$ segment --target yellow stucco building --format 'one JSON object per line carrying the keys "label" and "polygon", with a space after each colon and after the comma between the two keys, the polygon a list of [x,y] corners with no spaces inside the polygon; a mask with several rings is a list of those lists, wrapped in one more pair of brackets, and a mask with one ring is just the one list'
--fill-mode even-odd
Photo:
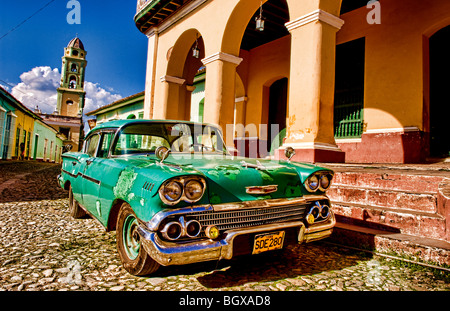
{"label": "yellow stucco building", "polygon": [[[194,78],[200,68],[206,70],[204,110],[203,121],[220,125],[224,131],[227,144],[231,146],[241,142],[241,152],[249,153],[243,147],[256,146],[258,156],[266,156],[275,145],[275,156],[283,157],[283,149],[290,145],[297,151],[294,160],[314,162],[408,163],[424,161],[427,157],[449,157],[450,147],[449,132],[444,120],[450,109],[445,97],[446,73],[450,67],[446,53],[450,40],[450,0],[382,0],[378,1],[338,0],[138,0],[135,21],[138,29],[148,37],[148,52],[144,112],[144,118],[189,120]],[[282,139],[278,147],[275,135],[282,130]],[[265,21],[263,29],[257,27],[261,20]]]}
{"label": "yellow stucco building", "polygon": [[19,109],[15,110],[16,120],[13,137],[15,137],[15,143],[12,150],[13,158],[29,159],[31,155],[31,140],[33,132],[34,126],[35,118],[32,113],[23,107],[19,107],[24,109]]}

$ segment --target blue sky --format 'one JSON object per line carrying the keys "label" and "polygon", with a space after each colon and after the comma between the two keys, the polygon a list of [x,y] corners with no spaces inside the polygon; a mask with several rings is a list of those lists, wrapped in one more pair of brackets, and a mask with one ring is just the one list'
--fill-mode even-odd
{"label": "blue sky", "polygon": [[[87,95],[90,99],[86,106],[85,112],[114,100],[134,94],[144,90],[147,47],[147,37],[136,29],[133,18],[136,12],[136,0],[78,0],[81,6],[81,24],[71,24],[67,23],[67,16],[71,10],[67,8],[68,0],[55,0],[23,24],[0,40],[0,84],[5,87],[28,106],[34,105],[33,95],[37,106],[44,107],[44,102],[51,102],[55,99],[40,85],[49,85],[49,78],[53,84],[57,84],[57,76],[61,69],[61,58],[69,41],[78,34],[87,51],[87,64],[85,80],[91,84]],[[0,38],[47,4],[51,0],[0,0]]]}

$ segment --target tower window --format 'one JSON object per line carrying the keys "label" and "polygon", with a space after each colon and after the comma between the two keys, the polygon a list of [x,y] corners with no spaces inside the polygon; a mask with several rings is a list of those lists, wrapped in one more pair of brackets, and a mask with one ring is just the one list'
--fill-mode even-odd
{"label": "tower window", "polygon": [[77,65],[76,64],[72,64],[71,67],[71,72],[77,72],[78,70],[77,69]]}
{"label": "tower window", "polygon": [[69,88],[71,89],[75,89],[76,87],[77,81],[76,83],[76,78],[75,76],[71,76],[69,82]]}
{"label": "tower window", "polygon": [[78,51],[74,50],[73,52],[72,50],[72,55],[74,56],[78,56]]}
{"label": "tower window", "polygon": [[73,101],[71,100],[67,100],[66,103],[68,105],[73,105]]}
{"label": "tower window", "polygon": [[67,139],[71,138],[70,137],[70,128],[60,127],[59,130],[59,132],[65,136],[66,136]]}

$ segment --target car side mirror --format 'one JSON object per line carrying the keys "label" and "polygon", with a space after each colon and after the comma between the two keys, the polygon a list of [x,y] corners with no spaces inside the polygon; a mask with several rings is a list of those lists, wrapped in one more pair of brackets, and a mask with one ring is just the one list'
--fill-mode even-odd
{"label": "car side mirror", "polygon": [[287,159],[288,157],[288,161],[290,161],[292,157],[296,154],[294,149],[291,147],[287,147],[285,150],[285,155]]}
{"label": "car side mirror", "polygon": [[161,163],[169,156],[170,152],[170,151],[167,147],[163,146],[159,146],[155,151],[155,154],[157,158],[161,160],[160,163]]}

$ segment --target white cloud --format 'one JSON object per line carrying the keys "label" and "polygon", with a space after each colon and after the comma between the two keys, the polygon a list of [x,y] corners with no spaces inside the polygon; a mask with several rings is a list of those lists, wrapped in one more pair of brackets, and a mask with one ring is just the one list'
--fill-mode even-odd
{"label": "white cloud", "polygon": [[109,91],[105,90],[104,88],[100,87],[98,83],[85,82],[84,87],[86,94],[84,111],[89,112],[99,108],[102,106],[107,105],[122,98],[119,94],[114,94]]}
{"label": "white cloud", "polygon": [[0,83],[0,87],[1,87],[5,90],[9,92],[10,92],[10,87],[7,85],[3,85],[5,84]]}
{"label": "white cloud", "polygon": [[[43,113],[51,113],[55,111],[57,100],[57,89],[60,84],[61,75],[57,68],[53,69],[47,66],[36,67],[29,71],[24,73],[20,76],[21,82],[12,88],[11,94],[33,111],[37,105]],[[85,100],[85,106],[84,111],[88,112],[123,98],[118,94],[114,94],[113,89],[104,90],[99,84],[86,81],[85,86],[86,95]]]}
{"label": "white cloud", "polygon": [[33,68],[33,69],[20,75],[21,82],[19,84],[12,88],[12,95],[20,101],[26,106],[32,110],[38,105],[42,112],[51,113],[55,110],[57,97],[56,92],[56,88],[59,86],[60,76],[58,69],[52,69],[47,66]]}

